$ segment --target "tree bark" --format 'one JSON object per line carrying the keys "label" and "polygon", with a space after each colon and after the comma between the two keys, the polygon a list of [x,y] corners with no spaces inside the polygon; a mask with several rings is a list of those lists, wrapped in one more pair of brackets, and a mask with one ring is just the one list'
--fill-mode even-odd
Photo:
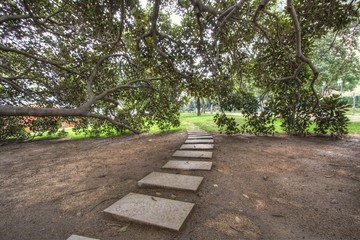
{"label": "tree bark", "polygon": [[201,114],[201,108],[200,97],[197,97],[196,103],[197,111],[197,116],[200,116]]}
{"label": "tree bark", "polygon": [[53,108],[47,108],[25,107],[1,105],[0,106],[0,116],[23,116],[46,117],[51,116],[74,117],[88,117],[102,119],[112,123],[112,124],[120,126],[129,130],[139,135],[141,132],[121,122],[119,122],[107,116],[90,113],[86,107],[80,107],[75,109]]}
{"label": "tree bark", "polygon": [[202,100],[202,111],[205,115],[206,109],[206,102],[204,98]]}

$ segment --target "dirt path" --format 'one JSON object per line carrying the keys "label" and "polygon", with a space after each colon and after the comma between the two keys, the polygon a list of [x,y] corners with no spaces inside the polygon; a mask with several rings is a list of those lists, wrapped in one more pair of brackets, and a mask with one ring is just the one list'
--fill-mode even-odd
{"label": "dirt path", "polygon": [[[214,168],[211,172],[201,171],[193,174],[206,177],[197,194],[182,191],[138,188],[137,181],[152,171],[161,171],[161,167],[181,145],[187,136],[184,132],[158,135],[70,141],[42,141],[23,144],[11,144],[0,147],[0,239],[67,239],[72,233],[102,239],[287,239],[357,239],[360,233],[360,135],[344,140],[311,137],[303,138],[280,136],[275,137],[233,136],[215,135]],[[139,224],[130,224],[126,229],[128,222],[105,219],[101,211],[129,192],[134,192],[169,198],[176,194],[176,199],[196,203],[195,208],[179,233]],[[191,174],[184,171],[172,171],[176,173]]]}

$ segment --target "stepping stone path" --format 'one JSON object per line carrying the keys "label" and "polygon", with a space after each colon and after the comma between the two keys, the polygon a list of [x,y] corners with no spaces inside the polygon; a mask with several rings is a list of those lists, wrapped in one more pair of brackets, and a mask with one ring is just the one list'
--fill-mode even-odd
{"label": "stepping stone path", "polygon": [[202,161],[192,161],[190,160],[186,161],[182,161],[170,160],[161,168],[165,169],[169,169],[188,170],[211,170],[212,164],[212,162]]}
{"label": "stepping stone path", "polygon": [[174,174],[157,172],[153,172],[148,175],[139,181],[138,180],[138,185],[141,187],[147,187],[151,186],[156,187],[170,188],[175,189],[186,190],[197,191],[197,190],[203,179],[203,177]]}
{"label": "stepping stone path", "polygon": [[191,133],[193,134],[189,133],[188,132],[188,137],[199,136],[213,136],[211,134],[205,133]]}
{"label": "stepping stone path", "polygon": [[[104,210],[104,213],[110,215],[115,218],[122,219],[161,227],[174,230],[179,231],[181,227],[195,205],[196,204],[187,202],[169,199],[134,193],[130,193]],[[211,170],[212,162],[206,161],[197,161],[195,159],[212,158],[212,151],[197,151],[200,150],[210,150],[214,148],[214,141],[212,136],[206,132],[192,126],[188,133],[188,137],[184,144],[173,155],[173,157],[186,158],[190,158],[195,160],[186,159],[182,161],[178,160],[169,160],[161,169],[184,170]],[[197,191],[204,177],[158,172],[152,172],[138,182],[139,187],[171,188],[172,189]],[[76,235],[73,235],[66,240],[96,240],[96,239],[84,237]]]}
{"label": "stepping stone path", "polygon": [[189,139],[185,141],[185,144],[209,144],[214,143],[214,140],[212,139]]}
{"label": "stepping stone path", "polygon": [[187,149],[198,150],[196,149],[201,150],[207,150],[212,149],[214,148],[214,144],[184,144],[179,148],[182,150]]}
{"label": "stepping stone path", "polygon": [[204,151],[190,151],[186,150],[182,151],[183,150],[178,150],[171,156],[176,157],[194,158],[212,158],[212,152]]}
{"label": "stepping stone path", "polygon": [[167,199],[140,194],[130,193],[103,211],[107,214],[109,214],[116,218],[126,219],[137,222],[142,223],[149,224],[174,230],[179,231],[183,223],[193,208],[195,204],[191,203],[174,200]]}
{"label": "stepping stone path", "polygon": [[66,240],[100,240],[98,239],[90,238],[77,235],[72,235]]}
{"label": "stepping stone path", "polygon": [[197,135],[191,135],[193,136],[188,136],[189,141],[191,139],[213,139],[213,137],[211,136]]}

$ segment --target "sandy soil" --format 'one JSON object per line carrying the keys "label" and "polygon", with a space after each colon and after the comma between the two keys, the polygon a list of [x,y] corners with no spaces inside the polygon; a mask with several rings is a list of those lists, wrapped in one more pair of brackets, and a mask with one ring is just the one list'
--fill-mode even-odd
{"label": "sandy soil", "polygon": [[[186,134],[182,132],[165,134],[98,139],[42,141],[0,146],[0,239],[22,240],[27,239],[67,239],[72,233],[100,239],[229,239],[359,239],[360,233],[360,135],[354,136],[343,140],[315,137],[304,138],[284,136],[268,137],[215,135],[214,166],[212,171],[187,172],[166,170],[170,172],[196,175],[205,177],[198,193],[171,190],[153,189],[140,189],[136,182],[152,171],[162,171],[161,166],[169,160],[173,152],[179,148],[186,138]],[[130,192],[134,192],[169,198],[174,194],[177,200],[187,201],[196,203],[195,208],[180,231],[176,232],[124,221],[117,221],[104,216],[102,210]]]}

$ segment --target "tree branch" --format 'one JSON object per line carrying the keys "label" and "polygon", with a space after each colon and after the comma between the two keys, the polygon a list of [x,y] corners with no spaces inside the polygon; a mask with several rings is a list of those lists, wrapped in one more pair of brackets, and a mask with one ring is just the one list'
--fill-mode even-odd
{"label": "tree branch", "polygon": [[277,36],[279,44],[283,44],[282,43],[280,35],[280,30],[279,17],[275,14],[265,9],[263,9],[263,12],[270,16],[274,18],[276,22]]}
{"label": "tree branch", "polygon": [[319,101],[315,90],[314,85],[319,73],[318,72],[316,68],[313,64],[310,59],[306,58],[302,52],[301,34],[301,30],[300,25],[293,2],[292,0],[287,0],[287,9],[291,17],[295,31],[296,51],[296,57],[300,59],[300,60],[308,65],[312,71],[313,75],[313,78],[310,85],[313,93],[314,98],[315,96],[316,105],[318,105]]}
{"label": "tree branch", "polygon": [[212,7],[208,6],[204,4],[199,0],[190,0],[190,1],[193,6],[195,11],[203,12],[207,12],[215,16],[216,16],[220,13],[217,10]]}
{"label": "tree branch", "polygon": [[177,43],[174,39],[169,36],[165,34],[160,32],[157,28],[157,23],[159,15],[161,0],[155,0],[155,2],[153,6],[152,12],[149,18],[150,22],[150,31],[146,33],[144,33],[137,41],[137,45],[139,49],[139,42],[145,38],[147,37],[151,37],[154,44],[154,49],[161,57],[165,58],[167,62],[176,73],[185,78],[186,78],[190,77],[188,76],[182,72],[179,71],[176,67],[174,63],[170,58],[164,51],[160,49],[159,44],[159,40],[158,36],[169,39],[171,41]]}
{"label": "tree branch", "polygon": [[60,69],[76,75],[81,75],[79,72],[66,68],[60,65],[64,65],[66,63],[59,63],[51,60],[45,59],[41,57],[36,56],[29,53],[12,48],[7,47],[0,45],[0,50],[1,50],[5,52],[11,52],[19,54],[32,59],[45,63],[52,65]]}
{"label": "tree branch", "polygon": [[73,116],[83,116],[83,113],[84,115],[86,109],[80,108],[75,109],[55,108],[46,108],[26,107],[18,106],[0,105],[0,115],[3,116],[35,116],[39,117],[56,116],[62,116],[66,117]]}
{"label": "tree branch", "polygon": [[246,0],[241,0],[240,2],[231,7],[231,11],[226,10],[225,12],[229,12],[225,14],[221,14],[218,19],[222,19],[223,17],[223,20],[218,24],[217,28],[219,31],[219,29],[221,30],[222,28],[226,23],[232,16],[237,11],[244,5],[245,1]]}
{"label": "tree branch", "polygon": [[116,44],[121,40],[123,32],[125,19],[125,7],[124,0],[120,0],[120,7],[121,11],[120,22],[119,30],[117,36],[117,37],[114,41],[108,42],[109,41],[100,40],[102,43],[102,45],[108,45],[106,44],[112,45]]}
{"label": "tree branch", "polygon": [[[106,120],[114,124],[125,128],[138,134],[142,132],[136,130],[125,124],[116,121],[108,116],[95,114],[89,112],[90,107],[94,104],[99,100],[104,100],[112,102],[118,104],[115,100],[107,98],[109,94],[118,90],[122,88],[138,88],[142,87],[154,89],[150,84],[146,85],[132,86],[133,84],[141,82],[148,82],[162,79],[162,77],[156,77],[158,78],[139,79],[130,81],[127,83],[107,90],[98,95],[94,96],[87,101],[79,107],[74,109],[60,108],[49,108],[29,107],[25,107],[4,105],[0,105],[0,116],[31,116],[42,117],[51,116],[74,117],[90,117],[102,119]],[[102,64],[100,63],[109,57],[105,56],[97,63]]]}
{"label": "tree branch", "polygon": [[0,17],[0,24],[1,24],[7,21],[17,20],[28,19],[32,17],[28,14],[24,14],[26,15],[5,15]]}
{"label": "tree branch", "polygon": [[87,112],[87,110],[83,108],[72,109],[54,108],[41,108],[23,107],[3,105],[0,105],[0,116],[24,116],[47,117],[52,116],[73,117],[89,117],[107,120],[108,121],[113,124],[127,129],[135,133],[140,134],[141,132],[132,128],[125,124],[117,121],[107,116]]}
{"label": "tree branch", "polygon": [[163,78],[161,77],[157,78],[141,79],[133,80],[123,85],[120,85],[109,89],[94,97],[94,101],[96,101],[102,99],[109,94],[114,92],[122,88],[134,88],[145,87],[150,88],[150,86],[149,85],[145,86],[144,85],[138,86],[131,86],[132,84],[140,82],[147,82],[157,80],[159,80]]}
{"label": "tree branch", "polygon": [[253,22],[256,27],[262,32],[271,45],[273,45],[273,44],[268,34],[264,28],[257,22],[257,19],[260,13],[266,6],[270,0],[263,0],[258,6],[256,10],[253,18]]}
{"label": "tree branch", "polygon": [[93,69],[91,73],[91,74],[87,80],[87,91],[89,95],[90,99],[91,98],[95,95],[94,94],[92,91],[92,85],[94,81],[97,76],[99,70],[101,66],[104,61],[111,57],[119,56],[123,56],[123,54],[110,54],[103,56],[96,64]]}
{"label": "tree branch", "polygon": [[[33,63],[23,72],[16,76],[12,77],[6,77],[0,76],[0,81],[4,82],[8,84],[13,87],[16,91],[21,92],[25,92],[25,89],[13,81],[19,79],[20,79],[27,75],[31,70],[35,63]],[[11,68],[10,70],[12,70]]]}
{"label": "tree branch", "polygon": [[42,25],[34,15],[31,10],[28,4],[27,0],[24,0],[22,1],[25,8],[28,12],[30,16],[30,18],[34,21],[37,26],[43,30],[44,30],[44,27]]}
{"label": "tree branch", "polygon": [[11,80],[8,79],[1,76],[0,77],[0,81],[4,82],[5,83],[6,83],[12,87],[17,91],[20,92],[24,92],[24,89],[22,87]]}
{"label": "tree branch", "polygon": [[298,79],[298,75],[305,64],[305,63],[302,62],[297,68],[294,72],[295,73],[291,76],[281,78],[275,79],[278,81],[284,81],[294,79]]}
{"label": "tree branch", "polygon": [[96,114],[92,113],[88,113],[84,116],[94,118],[101,119],[105,120],[115,125],[122,127],[131,131],[137,134],[139,134],[142,132],[140,131],[135,129],[123,123],[119,122],[115,120],[110,117],[103,115]]}

